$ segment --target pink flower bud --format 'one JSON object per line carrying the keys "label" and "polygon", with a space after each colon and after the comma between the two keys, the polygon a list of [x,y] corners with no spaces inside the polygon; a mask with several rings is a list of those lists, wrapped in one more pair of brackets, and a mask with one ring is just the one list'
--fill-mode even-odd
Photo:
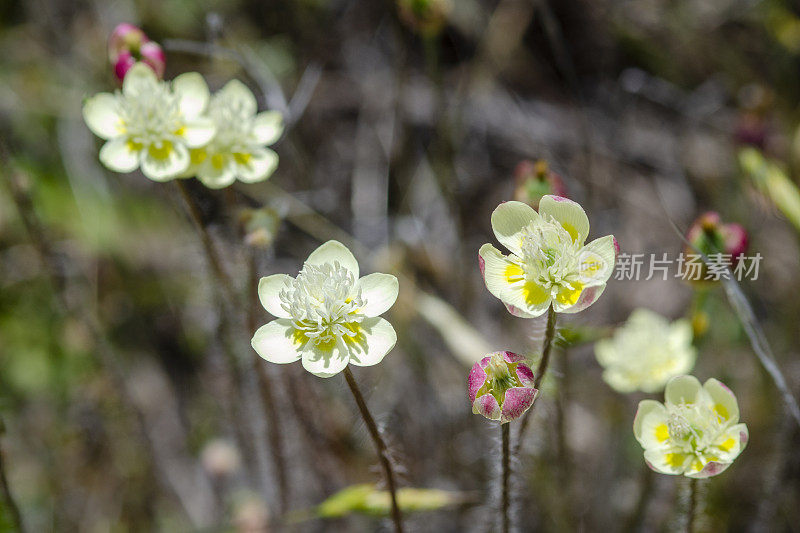
{"label": "pink flower bud", "polygon": [[141,61],[150,67],[156,74],[159,79],[163,78],[166,62],[166,58],[161,46],[150,40],[142,30],[137,27],[127,23],[122,23],[115,28],[109,39],[108,51],[110,61],[114,69],[114,73],[117,79],[121,83],[126,73],[136,62]]}
{"label": "pink flower bud", "polygon": [[506,423],[519,417],[531,407],[538,391],[534,386],[534,377],[531,369],[525,362],[525,357],[508,351],[500,351],[489,354],[473,366],[468,377],[468,396],[473,407],[473,413],[480,414],[489,419]]}
{"label": "pink flower bud", "polygon": [[515,188],[514,199],[528,204],[537,209],[540,199],[545,195],[553,195],[567,198],[567,191],[562,179],[558,174],[549,170],[546,160],[539,160],[535,162],[528,160],[523,160],[517,166],[514,171]]}
{"label": "pink flower bud", "polygon": [[166,57],[160,45],[152,41],[143,44],[140,49],[141,61],[151,67],[154,71],[159,79],[162,79],[165,70],[166,62]]}
{"label": "pink flower bud", "polygon": [[[734,223],[723,224],[718,213],[710,211],[700,215],[690,227],[687,233],[687,239],[692,247],[687,246],[684,252],[687,256],[697,255],[698,251],[711,259],[722,258],[729,267],[734,267],[745,253],[748,246],[748,235],[746,231],[741,225]],[[702,264],[702,268],[695,272],[693,276],[683,276],[688,281],[704,281],[708,270],[706,266]]]}
{"label": "pink flower bud", "polygon": [[120,54],[117,60],[114,64],[114,74],[120,84],[121,84],[125,76],[128,71],[137,61],[128,51],[120,53]]}
{"label": "pink flower bud", "polygon": [[138,27],[128,23],[121,23],[115,27],[109,38],[108,45],[109,60],[112,64],[116,63],[121,53],[126,51],[138,56],[140,47],[149,40],[145,33]]}

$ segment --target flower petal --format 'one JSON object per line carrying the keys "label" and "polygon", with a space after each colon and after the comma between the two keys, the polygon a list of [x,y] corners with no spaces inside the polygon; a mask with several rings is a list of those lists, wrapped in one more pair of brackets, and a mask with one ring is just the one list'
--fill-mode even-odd
{"label": "flower petal", "polygon": [[500,204],[493,212],[491,216],[491,225],[497,240],[513,253],[517,254],[521,254],[521,232],[533,221],[539,218],[539,216],[534,209],[527,204],[517,201],[509,201]]}
{"label": "flower petal", "polygon": [[589,232],[589,220],[583,208],[577,203],[564,197],[549,195],[544,195],[540,201],[539,206],[539,215],[553,217],[570,235],[575,243],[583,244]]}
{"label": "flower petal", "polygon": [[561,308],[560,311],[557,307],[555,311],[566,314],[573,314],[584,310],[597,301],[604,291],[607,285],[605,284],[584,288],[581,292],[577,302],[573,305]]}
{"label": "flower petal", "polygon": [[199,169],[196,177],[206,186],[213,189],[218,189],[226,187],[230,185],[236,181],[236,175],[232,158],[222,154],[216,154],[207,152],[206,159]]}
{"label": "flower petal", "polygon": [[533,387],[534,385],[535,379],[533,371],[530,367],[525,364],[518,364],[516,368],[516,374],[523,386],[528,387]]}
{"label": "flower petal", "polygon": [[[499,250],[487,243],[480,248],[479,254],[484,266],[484,279],[487,289],[496,297],[504,303],[512,314],[533,318],[541,315],[549,308],[551,301],[549,292],[532,282],[525,280],[524,273],[521,267],[501,254]],[[509,307],[513,308],[518,313],[513,313]]]}
{"label": "flower petal", "polygon": [[365,301],[365,305],[360,311],[368,317],[375,317],[387,311],[395,302],[397,298],[399,290],[399,284],[397,278],[393,275],[381,273],[373,273],[359,279],[357,285],[361,288],[362,296]]}
{"label": "flower petal", "polygon": [[350,355],[350,363],[357,366],[372,366],[379,363],[395,345],[397,340],[396,332],[390,323],[382,318],[374,317],[363,320],[359,327],[359,334],[351,340],[346,341]]}
{"label": "flower petal", "polygon": [[713,378],[706,381],[703,387],[710,396],[712,400],[712,408],[720,419],[720,421],[725,423],[736,424],[739,419],[739,409],[737,399],[730,389],[721,382]]}
{"label": "flower petal", "polygon": [[302,366],[309,372],[318,377],[325,378],[331,377],[341,372],[347,365],[350,359],[349,352],[346,346],[341,342],[328,345],[317,346],[312,342],[308,342],[302,353]]}
{"label": "flower petal", "polygon": [[192,119],[198,116],[204,111],[209,100],[209,89],[203,77],[198,72],[189,72],[177,76],[172,82],[173,91],[179,96],[179,103],[180,109],[186,118]]}
{"label": "flower petal", "polygon": [[282,307],[279,295],[280,291],[290,285],[293,279],[289,276],[285,274],[275,274],[260,279],[258,287],[258,293],[259,299],[262,305],[268,312],[277,317],[284,318],[290,318],[290,314]]}
{"label": "flower petal", "polygon": [[614,244],[614,238],[611,234],[610,235],[594,240],[582,248],[579,253],[580,271],[579,271],[581,283],[586,286],[605,284],[612,274],[615,266],[616,258],[616,250]]}
{"label": "flower petal", "polygon": [[169,181],[186,170],[190,163],[190,158],[188,150],[183,144],[169,141],[163,141],[160,147],[153,145],[142,151],[140,157],[141,170],[145,176],[152,180],[160,182]]}
{"label": "flower petal", "polygon": [[127,97],[134,97],[152,92],[152,89],[158,85],[158,80],[154,71],[148,66],[141,62],[136,62],[128,71],[125,75],[122,88],[123,95]]}
{"label": "flower petal", "polygon": [[501,415],[501,409],[496,399],[492,395],[487,393],[475,399],[473,403],[473,413],[480,414],[489,419],[494,420],[499,420]]}
{"label": "flower petal", "polygon": [[359,265],[352,253],[347,247],[338,241],[334,240],[329,240],[311,253],[305,263],[311,265],[321,265],[327,263],[333,264],[338,261],[340,265],[352,272],[357,280],[359,276]]}
{"label": "flower petal", "polygon": [[257,114],[254,120],[252,133],[255,137],[257,143],[261,145],[270,145],[277,141],[282,135],[284,130],[283,115],[277,111],[267,111]]}
{"label": "flower petal", "polygon": [[685,475],[690,478],[703,479],[717,475],[725,471],[731,464],[730,462],[725,463],[714,461],[708,461],[699,472],[687,472]]}
{"label": "flower petal", "polygon": [[696,402],[702,389],[701,385],[698,379],[693,376],[687,375],[673,377],[667,384],[665,390],[665,402],[674,405],[687,404],[691,404]]}
{"label": "flower petal", "polygon": [[680,475],[689,467],[694,457],[694,455],[658,448],[660,449],[648,449],[644,451],[644,457],[647,464],[654,471],[665,474],[674,475]]}
{"label": "flower petal", "polygon": [[82,112],[85,123],[94,134],[103,139],[110,139],[122,134],[122,126],[121,119],[118,112],[118,104],[117,97],[110,93],[100,93],[86,100],[83,106]]}
{"label": "flower petal", "polygon": [[268,179],[274,172],[278,166],[279,158],[277,154],[272,150],[264,148],[257,148],[248,153],[235,153],[234,157],[236,173],[241,181],[245,183],[256,183]]}
{"label": "flower petal", "polygon": [[125,173],[134,171],[139,165],[140,151],[134,148],[134,146],[124,138],[116,138],[105,143],[101,149],[99,154],[99,158],[103,165],[114,172]]}
{"label": "flower petal", "polygon": [[501,412],[501,422],[506,423],[519,417],[532,406],[538,391],[534,388],[530,387],[512,387],[506,391]]}
{"label": "flower petal", "polygon": [[[470,403],[474,403],[476,397],[478,392],[485,383],[487,376],[484,369],[485,365],[481,365],[482,361],[474,364],[468,376],[468,395]],[[484,358],[485,360],[489,358]]]}
{"label": "flower petal", "polygon": [[191,148],[199,148],[209,143],[216,133],[216,127],[212,119],[208,117],[198,117],[187,121],[180,134],[184,139],[187,146]]}
{"label": "flower petal", "polygon": [[[661,403],[654,400],[647,399],[639,402],[638,408],[634,419],[633,426],[634,436],[644,448],[651,447],[653,443],[658,425],[666,422],[667,418],[667,414],[665,406]],[[663,442],[659,437],[655,440]]]}
{"label": "flower petal", "polygon": [[273,363],[284,364],[300,360],[303,343],[296,334],[291,320],[282,318],[270,322],[258,329],[251,340],[251,345],[261,358]]}
{"label": "flower petal", "polygon": [[217,95],[234,104],[234,107],[239,107],[244,117],[249,117],[255,114],[257,110],[257,104],[256,99],[251,90],[243,83],[237,79],[233,79],[224,85]]}

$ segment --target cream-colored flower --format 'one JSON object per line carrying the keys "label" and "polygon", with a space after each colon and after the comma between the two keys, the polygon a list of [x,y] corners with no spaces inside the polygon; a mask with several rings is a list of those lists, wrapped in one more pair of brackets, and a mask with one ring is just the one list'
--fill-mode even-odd
{"label": "cream-colored flower", "polygon": [[232,80],[210,98],[208,113],[216,127],[216,133],[210,143],[191,151],[192,166],[187,170],[187,175],[194,175],[209,188],[222,188],[230,185],[237,179],[246,183],[254,183],[268,179],[278,166],[278,155],[266,146],[272,144],[280,138],[284,129],[282,115],[276,111],[268,111],[257,113],[257,102],[251,91],[239,80]]}
{"label": "cream-colored flower", "polygon": [[606,236],[583,245],[589,232],[589,220],[580,205],[563,197],[547,195],[540,200],[538,213],[529,205],[516,201],[502,203],[493,212],[491,222],[496,239],[512,252],[507,257],[490,244],[484,244],[479,251],[479,261],[487,289],[505,304],[510,313],[520,317],[531,318],[544,314],[552,304],[557,313],[576,313],[588,307],[598,299],[613,271],[617,250],[617,243],[613,236]]}
{"label": "cream-colored flower", "polygon": [[712,377],[702,386],[694,376],[679,376],[670,380],[665,389],[665,404],[652,400],[640,401],[633,427],[635,436],[644,449],[644,458],[650,468],[660,473],[698,478],[714,476],[725,470],[738,456],[745,447],[749,439],[748,426],[739,422],[739,408],[735,395],[723,384]]}
{"label": "cream-colored flower", "polygon": [[672,323],[662,316],[647,309],[637,309],[630,316],[625,324],[616,330],[612,338],[599,341],[595,344],[595,353],[598,361],[604,369],[603,378],[613,388],[622,394],[639,390],[650,393],[661,391],[672,377],[690,372],[694,366],[696,358],[696,351],[692,345],[692,326],[688,319],[680,319]]}
{"label": "cream-colored flower", "polygon": [[252,340],[252,346],[260,356],[270,362],[283,364],[301,360],[305,369],[320,377],[330,377],[342,371],[350,363],[361,367],[378,364],[396,343],[396,334],[390,323],[379,316],[393,306],[398,294],[398,279],[389,274],[375,273],[359,278],[359,266],[353,255],[343,244],[333,240],[327,242],[311,253],[295,279],[283,273],[261,278],[259,285],[259,298],[265,309],[278,318],[258,329]]}
{"label": "cream-colored flower", "polygon": [[114,93],[100,93],[88,99],[83,106],[83,116],[88,127],[98,136],[107,140],[99,154],[101,162],[109,169],[118,172],[131,172],[140,167],[145,176],[155,181],[168,181],[176,177],[187,169],[190,163],[189,149],[201,146],[210,141],[215,132],[214,123],[208,118],[203,116],[209,97],[208,87],[199,73],[185,73],[175,78],[171,83],[158,80],[152,68],[138,62],[126,74],[121,91]]}

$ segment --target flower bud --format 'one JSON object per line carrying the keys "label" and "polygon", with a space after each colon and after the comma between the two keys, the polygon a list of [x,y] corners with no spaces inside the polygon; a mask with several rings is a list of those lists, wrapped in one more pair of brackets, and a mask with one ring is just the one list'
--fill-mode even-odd
{"label": "flower bud", "polygon": [[240,214],[240,218],[244,235],[244,240],[247,245],[256,248],[269,248],[274,240],[280,227],[281,219],[280,215],[273,209],[266,207],[256,209],[246,209]]}
{"label": "flower bud", "polygon": [[420,34],[426,36],[433,36],[439,34],[447,22],[447,18],[452,8],[451,0],[397,0],[399,14],[402,21],[409,27]]}
{"label": "flower bud", "polygon": [[[686,255],[697,255],[698,251],[713,260],[712,256],[719,258],[730,267],[734,267],[746,251],[748,244],[748,235],[746,231],[741,225],[734,223],[723,224],[718,213],[711,211],[701,214],[690,227],[687,233],[687,239],[692,247],[687,246],[685,251]],[[683,275],[685,280],[692,281],[699,281],[705,279],[708,268],[704,263],[701,269],[692,276]]]}
{"label": "flower bud", "polygon": [[141,46],[149,40],[145,33],[138,27],[128,23],[121,23],[114,28],[109,38],[108,47],[109,60],[114,64],[121,53],[126,51],[137,55]]}
{"label": "flower bud", "polygon": [[201,452],[201,461],[205,469],[214,477],[226,477],[236,472],[240,466],[240,458],[237,450],[227,441],[220,439],[215,439],[208,443]]}
{"label": "flower bud", "polygon": [[110,37],[108,47],[109,59],[114,69],[114,73],[120,84],[130,68],[137,62],[141,61],[151,68],[159,79],[163,78],[166,60],[165,55],[160,45],[150,40],[142,30],[137,27],[127,23],[122,23],[115,28]]}
{"label": "flower bud", "polygon": [[537,209],[539,202],[543,196],[548,195],[567,197],[567,191],[561,178],[557,173],[550,171],[546,160],[539,160],[535,162],[528,160],[523,160],[517,166],[514,171],[515,188],[514,193],[514,199],[528,204]]}
{"label": "flower bud", "polygon": [[524,363],[525,357],[508,351],[500,351],[489,354],[473,366],[468,376],[468,395],[473,407],[473,413],[480,414],[489,419],[506,423],[519,417],[531,407],[538,391],[534,386],[534,375],[530,367]]}

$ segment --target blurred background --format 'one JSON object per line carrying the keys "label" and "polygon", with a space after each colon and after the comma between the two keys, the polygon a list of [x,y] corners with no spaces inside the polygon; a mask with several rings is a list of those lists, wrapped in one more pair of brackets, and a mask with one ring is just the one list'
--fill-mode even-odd
{"label": "blurred background", "polygon": [[[267,365],[248,346],[253,331],[271,318],[253,300],[257,277],[298,270],[308,253],[330,237],[350,245],[365,271],[391,272],[401,277],[400,299],[386,316],[398,330],[398,345],[379,366],[354,370],[401,469],[401,486],[422,489],[405,514],[409,531],[485,531],[494,526],[499,470],[499,427],[472,413],[464,387],[469,366],[488,351],[507,349],[535,356],[543,324],[513,317],[485,289],[476,263],[479,245],[494,241],[488,218],[498,202],[554,191],[553,186],[585,207],[592,225],[590,239],[614,233],[624,252],[675,256],[684,248],[680,232],[707,209],[747,228],[751,254],[763,254],[758,279],[741,282],[795,398],[800,392],[799,203],[794,177],[800,158],[798,99],[800,95],[800,9],[781,0],[393,0],[197,1],[4,0],[0,5],[0,133],[2,144],[0,203],[0,418],[4,481],[0,530],[15,531],[17,509],[27,531],[389,531],[384,504],[355,489],[330,501],[341,489],[382,482],[372,443],[342,377],[320,380],[296,365]],[[514,523],[523,531],[652,531],[673,528],[684,480],[650,473],[630,429],[638,400],[657,395],[619,394],[606,385],[591,346],[640,307],[693,321],[698,358],[693,375],[723,380],[737,395],[751,443],[730,469],[706,483],[708,529],[740,531],[800,531],[800,434],[719,286],[699,289],[670,276],[668,280],[612,280],[598,304],[560,320],[561,335],[514,470]],[[255,91],[261,108],[283,111],[288,132],[276,146],[280,167],[268,182],[214,191],[188,180],[191,211],[175,186],[106,171],[97,160],[99,143],[80,118],[82,98],[116,87],[105,49],[108,34],[120,21],[138,24],[167,51],[167,79],[191,69],[203,73],[213,90],[238,77]],[[746,145],[773,167],[768,177],[739,164],[738,153]],[[221,291],[205,251],[217,249],[231,289]],[[546,178],[528,188],[534,167],[523,161],[547,161]]]}

